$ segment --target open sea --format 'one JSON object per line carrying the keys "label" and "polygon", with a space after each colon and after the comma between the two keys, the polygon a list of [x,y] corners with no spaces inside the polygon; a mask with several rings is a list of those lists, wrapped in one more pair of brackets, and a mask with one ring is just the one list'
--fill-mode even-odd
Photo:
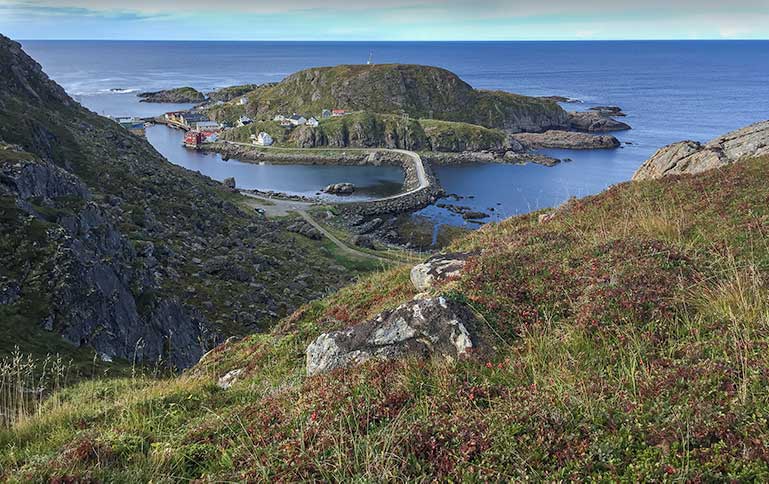
{"label": "open sea", "polygon": [[[458,203],[483,211],[494,208],[492,220],[560,204],[571,196],[592,195],[611,185],[628,180],[641,163],[662,146],[683,139],[704,141],[726,132],[769,117],[769,41],[485,42],[358,42],[164,42],[114,41],[21,41],[26,51],[42,64],[45,71],[83,105],[100,114],[150,116],[187,106],[139,103],[136,93],[189,85],[205,92],[230,85],[279,81],[287,75],[304,68],[345,63],[364,63],[373,50],[375,63],[411,63],[440,66],[453,71],[476,88],[497,89],[534,96],[559,95],[583,101],[563,106],[568,110],[582,110],[599,105],[622,106],[632,130],[615,134],[624,145],[612,151],[544,151],[557,157],[574,160],[554,167],[478,164],[433,167],[446,191],[468,197]],[[328,183],[349,181],[365,187],[360,196],[388,194],[397,189],[401,172],[392,168],[250,165],[185,151],[178,132],[159,127],[149,129],[148,140],[171,161],[217,179],[235,175],[239,186],[311,195]],[[464,225],[462,218],[438,207],[429,207],[420,213],[440,224]]]}

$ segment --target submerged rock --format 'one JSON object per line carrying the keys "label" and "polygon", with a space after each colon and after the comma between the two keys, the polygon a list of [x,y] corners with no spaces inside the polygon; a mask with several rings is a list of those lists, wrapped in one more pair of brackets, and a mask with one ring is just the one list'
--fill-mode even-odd
{"label": "submerged rock", "polygon": [[763,121],[729,133],[714,139],[704,145],[698,142],[688,140],[671,144],[660,149],[646,161],[642,165],[634,175],[632,180],[654,179],[669,175],[698,173],[730,164],[745,158],[769,154],[769,121]]}
{"label": "submerged rock", "polygon": [[481,347],[477,317],[462,304],[439,297],[408,302],[391,311],[383,312],[374,319],[343,330],[320,335],[306,350],[306,368],[308,375],[314,375],[336,369],[360,364],[371,359],[393,359],[409,357],[429,358],[435,356],[456,360]]}

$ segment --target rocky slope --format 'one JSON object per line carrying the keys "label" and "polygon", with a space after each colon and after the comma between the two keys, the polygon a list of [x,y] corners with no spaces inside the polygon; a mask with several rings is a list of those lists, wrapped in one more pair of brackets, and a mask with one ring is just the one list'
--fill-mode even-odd
{"label": "rocky slope", "polygon": [[246,85],[232,86],[224,88],[208,93],[207,96],[209,100],[214,101],[228,102],[243,96],[256,89],[260,86],[259,85],[253,84],[244,84]]}
{"label": "rocky slope", "polygon": [[698,175],[616,185],[601,194],[568,202],[557,210],[523,215],[481,229],[454,243],[447,253],[422,263],[373,274],[323,299],[309,303],[285,319],[273,331],[221,344],[185,375],[161,381],[138,378],[84,384],[53,400],[35,417],[0,436],[0,478],[34,481],[285,481],[506,481],[708,482],[761,480],[769,471],[769,427],[764,423],[769,410],[769,310],[767,225],[769,221],[769,156],[736,163]]}
{"label": "rocky slope", "polygon": [[407,114],[411,117],[463,122],[512,131],[541,131],[548,128],[568,126],[568,114],[555,102],[498,91],[475,90],[453,73],[436,67],[393,64],[389,65],[346,65],[308,69],[293,74],[277,84],[262,87],[249,94],[248,112],[252,117],[261,118],[272,114],[309,113],[320,113],[322,109],[345,109],[349,111],[367,111],[385,114]]}
{"label": "rocky slope", "polygon": [[239,208],[237,197],[219,183],[169,164],[144,140],[133,136],[118,125],[79,106],[24,53],[18,44],[0,35],[0,291],[1,349],[18,342],[24,351],[34,346],[40,332],[59,335],[75,347],[91,347],[107,358],[165,362],[178,368],[190,366],[212,345],[231,334],[242,334],[267,328],[278,316],[350,278],[348,271],[310,239],[286,233],[281,223],[268,222]]}
{"label": "rocky slope", "polygon": [[151,103],[175,103],[179,104],[194,103],[199,103],[205,101],[205,96],[200,92],[190,87],[182,87],[154,92],[147,92],[138,94],[138,97],[141,98],[140,102]]}
{"label": "rocky slope", "polygon": [[650,159],[646,160],[633,176],[633,180],[639,180],[659,178],[664,176],[682,174],[693,174],[725,166],[745,158],[769,154],[769,121],[763,121],[729,133],[714,139],[704,144],[694,141],[683,141],[671,144],[658,150]]}

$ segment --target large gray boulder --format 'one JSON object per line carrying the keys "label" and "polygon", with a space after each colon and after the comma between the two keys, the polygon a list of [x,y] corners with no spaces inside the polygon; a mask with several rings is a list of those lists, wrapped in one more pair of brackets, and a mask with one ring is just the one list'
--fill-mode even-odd
{"label": "large gray boulder", "polygon": [[678,142],[664,147],[657,151],[651,158],[644,162],[634,175],[633,180],[655,179],[670,175],[687,174],[694,174],[717,168],[751,157],[769,155],[769,121],[763,121],[729,133],[714,139],[704,144],[690,140]]}
{"label": "large gray boulder", "polygon": [[411,301],[391,311],[383,312],[374,319],[346,329],[320,335],[306,350],[306,368],[308,375],[314,375],[340,368],[358,365],[372,359],[394,359],[408,357],[428,358],[433,356],[456,360],[481,347],[477,317],[464,305],[439,297]]}
{"label": "large gray boulder", "polygon": [[441,282],[460,275],[468,260],[473,254],[467,253],[448,253],[435,255],[423,263],[417,265],[412,268],[410,275],[411,282],[418,291],[426,291],[434,287],[436,283]]}

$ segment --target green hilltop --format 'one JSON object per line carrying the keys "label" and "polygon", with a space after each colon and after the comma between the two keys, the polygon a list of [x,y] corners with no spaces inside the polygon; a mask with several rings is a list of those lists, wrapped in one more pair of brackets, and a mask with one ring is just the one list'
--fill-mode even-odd
{"label": "green hilltop", "polygon": [[298,113],[318,117],[323,109],[343,109],[347,111],[367,111],[373,113],[407,115],[414,118],[430,118],[439,120],[462,122],[511,131],[541,131],[549,128],[564,127],[568,122],[567,113],[553,101],[496,91],[476,90],[453,73],[439,67],[397,64],[376,65],[344,65],[306,69],[293,74],[278,83],[261,86],[248,94],[249,104],[242,111],[261,120],[273,115]]}

